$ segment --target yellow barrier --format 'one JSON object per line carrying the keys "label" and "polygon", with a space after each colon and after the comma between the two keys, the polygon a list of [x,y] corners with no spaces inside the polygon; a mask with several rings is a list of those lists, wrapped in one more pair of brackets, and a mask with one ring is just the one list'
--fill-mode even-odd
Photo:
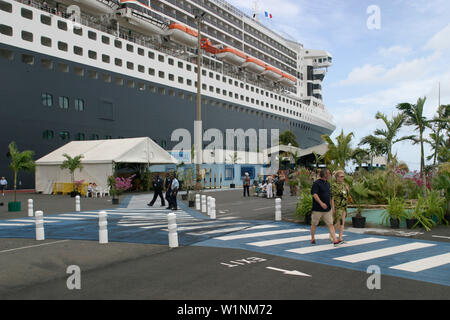
{"label": "yellow barrier", "polygon": [[[58,183],[53,183],[53,189],[52,194],[70,194],[73,190],[73,184],[71,183],[62,183],[56,182]],[[84,183],[79,187],[78,187],[77,191],[81,193],[81,195],[85,196],[87,192],[88,183]]]}

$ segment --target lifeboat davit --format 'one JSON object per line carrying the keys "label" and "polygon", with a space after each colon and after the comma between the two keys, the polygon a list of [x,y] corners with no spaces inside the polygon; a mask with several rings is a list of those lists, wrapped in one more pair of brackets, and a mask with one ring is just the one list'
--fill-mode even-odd
{"label": "lifeboat davit", "polygon": [[278,81],[282,79],[283,73],[279,70],[271,66],[267,65],[265,67],[265,71],[262,73],[267,79],[275,81]]}
{"label": "lifeboat davit", "polygon": [[169,36],[170,40],[171,40],[180,44],[182,44],[192,48],[196,48],[198,45],[198,32],[181,24],[173,23],[169,26],[169,31],[167,32],[167,36]]}
{"label": "lifeboat davit", "polygon": [[233,48],[227,47],[224,48],[218,52],[217,57],[229,63],[237,66],[241,66],[246,62],[247,58],[247,56],[243,53]]}
{"label": "lifeboat davit", "polygon": [[103,1],[99,0],[60,0],[58,1],[68,6],[74,5],[80,7],[81,11],[88,12],[95,15],[113,14],[119,5],[119,0],[107,0]]}
{"label": "lifeboat davit", "polygon": [[120,0],[121,8],[115,12],[120,24],[125,26],[133,30],[139,31],[145,34],[150,34],[163,35],[166,33],[164,27],[164,23],[160,21],[149,15],[155,12],[150,7],[140,2],[133,0]]}
{"label": "lifeboat davit", "polygon": [[244,67],[251,72],[258,74],[259,74],[263,73],[266,69],[266,65],[262,62],[259,60],[254,58],[248,57],[242,67]]}
{"label": "lifeboat davit", "polygon": [[296,82],[296,78],[290,75],[284,73],[283,72],[282,77],[279,81],[279,83],[289,86],[295,86],[297,81]]}

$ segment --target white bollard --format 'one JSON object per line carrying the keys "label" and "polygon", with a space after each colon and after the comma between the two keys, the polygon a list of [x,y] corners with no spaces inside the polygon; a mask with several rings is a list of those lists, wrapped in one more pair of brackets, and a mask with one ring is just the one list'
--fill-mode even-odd
{"label": "white bollard", "polygon": [[277,221],[281,221],[281,200],[280,198],[276,198],[275,201],[275,220]]}
{"label": "white bollard", "polygon": [[207,213],[209,217],[211,214],[211,201],[212,197],[210,196],[208,196],[207,199]]}
{"label": "white bollard", "polygon": [[76,212],[80,212],[81,211],[80,204],[80,196],[77,195],[75,198],[76,200]]}
{"label": "white bollard", "polygon": [[210,214],[210,218],[214,220],[216,219],[216,200],[215,198],[211,198],[211,205]]}
{"label": "white bollard", "polygon": [[44,225],[44,220],[43,211],[36,211],[35,216],[36,235],[36,240],[45,240]]}
{"label": "white bollard", "polygon": [[207,195],[202,195],[201,198],[201,202],[202,206],[201,211],[202,213],[206,213],[207,211],[206,196]]}
{"label": "white bollard", "polygon": [[169,246],[170,248],[174,248],[178,247],[178,236],[177,231],[176,216],[174,213],[170,213],[169,215],[168,213],[168,228],[169,234],[168,232],[169,242]]}
{"label": "white bollard", "polygon": [[101,211],[100,213],[99,211],[99,243],[102,244],[106,244],[108,243],[108,239],[107,220],[107,214],[105,211]]}
{"label": "white bollard", "polygon": [[195,198],[196,200],[195,199],[196,203],[196,210],[200,211],[201,209],[201,198],[200,194],[196,194]]}
{"label": "white bollard", "polygon": [[31,217],[32,217],[34,212],[33,205],[33,201],[32,199],[28,199],[28,216]]}

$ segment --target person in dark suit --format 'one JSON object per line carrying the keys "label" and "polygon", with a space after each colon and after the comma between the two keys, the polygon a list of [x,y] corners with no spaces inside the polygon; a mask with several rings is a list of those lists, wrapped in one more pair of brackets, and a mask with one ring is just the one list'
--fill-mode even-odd
{"label": "person in dark suit", "polygon": [[163,181],[159,175],[156,175],[154,179],[153,180],[154,196],[152,200],[148,205],[149,206],[153,206],[153,205],[159,196],[161,200],[161,206],[164,207],[165,205],[165,201],[162,193],[163,187]]}
{"label": "person in dark suit", "polygon": [[170,207],[171,201],[171,184],[172,180],[170,175],[167,175],[165,181],[165,190],[166,188],[165,198],[170,206],[165,209],[171,209],[171,205]]}

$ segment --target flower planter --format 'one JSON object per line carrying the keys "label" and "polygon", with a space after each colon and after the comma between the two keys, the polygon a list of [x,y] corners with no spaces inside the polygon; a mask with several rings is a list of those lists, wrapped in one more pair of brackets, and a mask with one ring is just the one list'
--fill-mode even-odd
{"label": "flower planter", "polygon": [[415,219],[406,219],[406,223],[407,229],[412,229],[414,226],[418,221],[418,220],[414,218]]}
{"label": "flower planter", "polygon": [[20,212],[21,210],[21,202],[8,202],[8,212]]}
{"label": "flower planter", "polygon": [[366,218],[364,217],[352,217],[352,224],[354,228],[365,228]]}
{"label": "flower planter", "polygon": [[112,200],[112,204],[117,205],[119,204],[119,199],[117,198],[113,198]]}
{"label": "flower planter", "polygon": [[390,222],[390,224],[391,228],[398,229],[400,225],[400,219],[396,218],[398,219],[392,219],[391,217]]}

